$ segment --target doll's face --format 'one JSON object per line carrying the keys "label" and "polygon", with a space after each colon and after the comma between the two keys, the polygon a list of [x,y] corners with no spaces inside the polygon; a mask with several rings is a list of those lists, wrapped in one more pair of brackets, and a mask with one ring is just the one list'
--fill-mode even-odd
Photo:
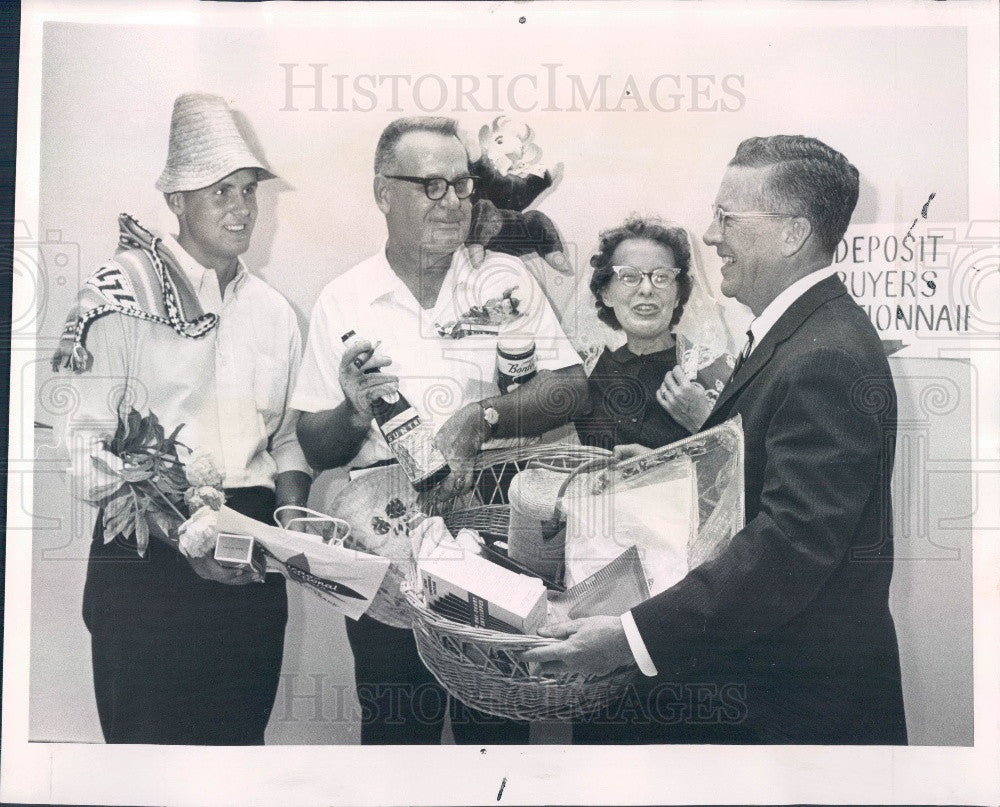
{"label": "doll's face", "polygon": [[525,124],[518,124],[503,115],[494,120],[492,126],[482,133],[481,144],[488,158],[498,172],[502,174],[518,174],[528,169],[541,158],[541,149],[533,142],[533,131]]}

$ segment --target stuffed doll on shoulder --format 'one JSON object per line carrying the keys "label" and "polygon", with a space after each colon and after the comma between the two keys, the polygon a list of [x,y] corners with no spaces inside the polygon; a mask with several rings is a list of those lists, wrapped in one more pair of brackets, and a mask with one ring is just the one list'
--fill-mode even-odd
{"label": "stuffed doll on shoulder", "polygon": [[499,116],[479,130],[477,142],[467,142],[472,173],[478,177],[472,223],[468,244],[475,263],[481,262],[483,248],[524,258],[535,252],[560,274],[572,274],[573,270],[563,253],[563,244],[555,226],[549,217],[537,210],[526,210],[542,193],[551,187],[561,174],[561,163],[551,172],[543,165],[541,148],[534,142],[534,133],[527,124],[516,122],[505,116]]}

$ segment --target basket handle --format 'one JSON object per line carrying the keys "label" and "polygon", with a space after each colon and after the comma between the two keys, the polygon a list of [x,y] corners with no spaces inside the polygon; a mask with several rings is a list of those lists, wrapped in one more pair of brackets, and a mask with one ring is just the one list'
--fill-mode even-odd
{"label": "basket handle", "polygon": [[[282,529],[289,529],[295,522],[310,523],[333,523],[344,532],[343,536],[330,540],[329,545],[342,546],[344,542],[350,535],[351,530],[349,523],[342,519],[328,515],[304,506],[294,505],[282,505],[275,510],[272,517],[278,527]],[[289,521],[287,526],[283,526],[278,518],[279,513],[290,510],[294,510],[308,514],[294,518]]]}
{"label": "basket handle", "polygon": [[613,466],[616,462],[614,455],[612,455],[593,459],[578,466],[569,473],[561,485],[557,495],[557,508],[563,498],[567,489],[577,477],[585,473],[589,473],[594,471]]}

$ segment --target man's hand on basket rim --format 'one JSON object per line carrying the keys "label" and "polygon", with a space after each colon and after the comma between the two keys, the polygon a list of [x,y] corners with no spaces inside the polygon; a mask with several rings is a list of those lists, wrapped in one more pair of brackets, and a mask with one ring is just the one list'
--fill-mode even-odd
{"label": "man's hand on basket rim", "polygon": [[651,453],[654,449],[638,444],[629,444],[625,445],[616,445],[613,449],[614,461],[619,462],[636,458],[645,454]]}
{"label": "man's hand on basket rim", "polygon": [[525,651],[520,655],[523,661],[538,664],[537,673],[541,675],[556,675],[566,672],[576,672],[603,675],[635,662],[620,618],[612,616],[595,616],[544,625],[538,632],[540,636],[565,640],[555,644]]}
{"label": "man's hand on basket rim", "polygon": [[440,501],[449,500],[469,489],[472,484],[474,464],[481,447],[488,437],[488,426],[483,417],[482,408],[477,402],[463,407],[452,415],[441,427],[434,438],[436,445],[448,461],[451,471],[448,477],[430,493],[433,500]]}

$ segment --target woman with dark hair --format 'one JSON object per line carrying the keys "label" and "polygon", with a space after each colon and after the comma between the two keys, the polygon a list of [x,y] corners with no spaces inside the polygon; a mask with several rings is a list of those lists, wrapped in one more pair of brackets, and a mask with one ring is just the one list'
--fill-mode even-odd
{"label": "woman with dark hair", "polygon": [[625,331],[626,343],[616,350],[604,349],[589,377],[591,413],[574,421],[582,443],[611,449],[618,445],[638,444],[655,449],[696,432],[711,411],[712,403],[702,386],[687,379],[679,366],[674,331],[691,293],[690,250],[685,232],[649,218],[632,217],[622,225],[602,232],[598,251],[590,260],[594,270],[589,286],[596,299],[598,317],[611,327]]}

